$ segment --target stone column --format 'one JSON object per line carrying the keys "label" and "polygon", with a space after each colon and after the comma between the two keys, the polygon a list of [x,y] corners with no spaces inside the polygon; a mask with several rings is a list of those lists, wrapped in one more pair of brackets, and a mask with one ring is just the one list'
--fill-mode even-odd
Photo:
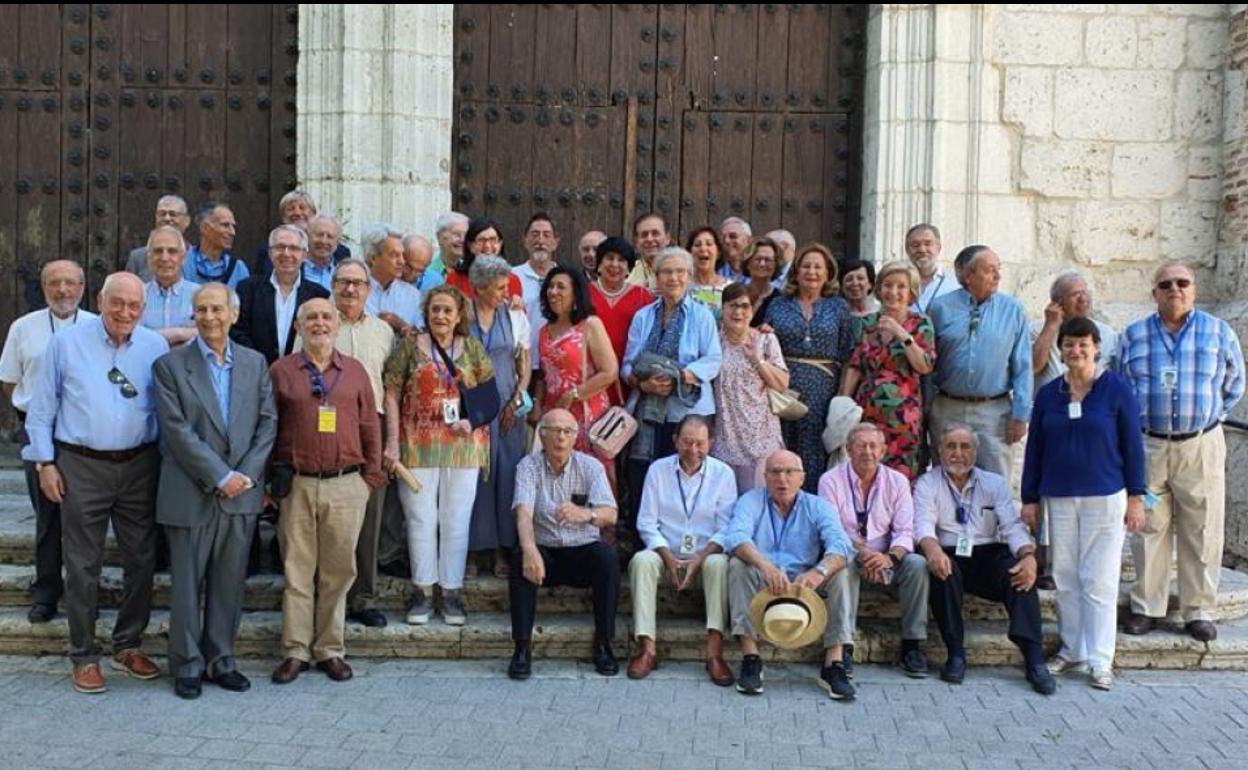
{"label": "stone column", "polygon": [[320,206],[341,216],[348,241],[355,241],[373,224],[387,221],[406,231],[432,235],[435,216],[450,207],[450,142],[453,102],[453,4],[301,4],[297,102],[298,157],[297,166],[300,185],[311,192]]}

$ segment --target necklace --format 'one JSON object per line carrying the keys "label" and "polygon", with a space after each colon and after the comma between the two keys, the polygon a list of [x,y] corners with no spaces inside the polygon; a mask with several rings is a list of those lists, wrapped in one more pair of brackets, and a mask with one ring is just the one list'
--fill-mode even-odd
{"label": "necklace", "polygon": [[629,286],[627,282],[624,282],[618,290],[612,291],[607,289],[603,283],[600,277],[595,283],[599,289],[609,300],[613,300],[617,299],[621,296],[628,290]]}

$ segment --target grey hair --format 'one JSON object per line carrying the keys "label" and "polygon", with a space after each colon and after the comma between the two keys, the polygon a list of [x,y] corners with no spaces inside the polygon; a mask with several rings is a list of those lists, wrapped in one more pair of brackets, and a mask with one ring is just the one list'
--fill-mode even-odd
{"label": "grey hair", "polygon": [[308,237],[306,232],[301,228],[296,225],[284,224],[276,227],[271,231],[268,240],[268,244],[271,250],[275,244],[278,234],[282,232],[288,232],[296,234],[299,239],[299,245],[301,250],[306,253],[308,250]]}
{"label": "grey hair", "polygon": [[223,208],[232,212],[230,206],[223,202],[210,200],[202,204],[196,212],[195,220],[197,225],[202,227],[217,210]]}
{"label": "grey hair", "polygon": [[881,427],[873,423],[864,421],[857,424],[848,431],[844,445],[848,447],[859,433],[875,433],[884,438],[884,433]]}
{"label": "grey hair", "polygon": [[367,263],[362,259],[355,257],[350,257],[339,262],[336,266],[333,273],[333,279],[336,280],[344,267],[351,266],[356,266],[361,268],[364,272],[366,279],[371,280],[371,271]]}
{"label": "grey hair", "polygon": [[909,228],[904,236],[907,242],[911,237],[917,233],[924,231],[930,232],[938,243],[941,241],[941,235],[939,229],[934,225],[927,223],[919,223]]}
{"label": "grey hair", "polygon": [[732,224],[740,224],[746,236],[752,237],[752,229],[749,223],[741,218],[734,216],[726,217],[721,223],[720,228],[721,233],[725,226]]}
{"label": "grey hair", "polygon": [[964,277],[966,273],[973,269],[975,263],[981,254],[991,250],[991,247],[981,244],[975,244],[963,248],[956,256],[954,262],[955,275],[960,284],[965,285]]}
{"label": "grey hair", "polygon": [[225,290],[228,296],[228,302],[231,309],[236,311],[240,309],[241,305],[240,298],[235,289],[223,283],[217,282],[210,282],[201,285],[192,293],[192,307],[198,304],[198,300],[201,293],[208,289],[216,289]]}
{"label": "grey hair", "polygon": [[979,449],[980,443],[978,435],[972,427],[964,422],[952,421],[945,424],[940,430],[938,447],[943,444],[946,437],[950,434],[957,431],[965,431],[971,436],[973,445],[976,451]]}
{"label": "grey hair", "polygon": [[692,274],[694,267],[693,259],[690,253],[682,247],[676,246],[668,246],[660,251],[654,260],[653,269],[657,274],[664,262],[674,258],[680,258],[688,271]]}
{"label": "grey hair", "polygon": [[150,251],[152,240],[158,233],[168,232],[177,236],[179,243],[184,254],[187,250],[188,246],[182,232],[177,228],[170,225],[162,225],[151,230],[145,247]]}
{"label": "grey hair", "polygon": [[462,224],[466,227],[469,223],[469,218],[460,212],[450,211],[438,215],[435,221],[435,233],[439,234],[458,224]]}
{"label": "grey hair", "polygon": [[1152,282],[1155,286],[1161,276],[1164,272],[1172,268],[1178,267],[1184,269],[1195,282],[1195,274],[1192,268],[1186,262],[1179,260],[1167,260],[1160,264],[1153,273]]}
{"label": "grey hair", "polygon": [[788,246],[790,250],[795,250],[797,245],[795,237],[789,230],[783,229],[776,229],[767,233],[766,237],[780,244]]}
{"label": "grey hair", "polygon": [[279,202],[278,208],[279,214],[284,211],[285,207],[296,200],[306,203],[313,213],[317,213],[317,207],[310,194],[303,190],[297,189],[290,191],[283,195]]}
{"label": "grey hair", "polygon": [[405,235],[392,225],[383,223],[377,225],[364,234],[362,241],[363,253],[366,260],[371,259],[379,254],[385,241],[391,238],[398,238],[401,243]]}
{"label": "grey hair", "polygon": [[165,203],[174,204],[181,209],[182,213],[188,213],[189,209],[186,200],[180,196],[173,194],[167,194],[160,197],[156,205],[158,209]]}
{"label": "grey hair", "polygon": [[137,275],[124,271],[111,273],[106,277],[100,290],[101,297],[110,297],[120,283],[132,279],[138,284],[141,304],[146,306],[146,295],[143,282]]}
{"label": "grey hair", "polygon": [[1056,303],[1060,303],[1075,282],[1080,281],[1086,285],[1086,279],[1080,272],[1073,271],[1066,271],[1058,275],[1051,284],[1049,295],[1052,302]]}
{"label": "grey hair", "polygon": [[405,252],[414,247],[414,244],[422,245],[432,253],[434,247],[430,241],[421,234],[414,233],[405,236],[403,239],[403,247]]}
{"label": "grey hair", "polygon": [[333,223],[341,236],[341,223],[336,216],[329,212],[317,212],[308,219],[309,228],[314,221],[327,221]]}
{"label": "grey hair", "polygon": [[510,264],[506,260],[499,257],[488,255],[481,255],[474,260],[469,270],[469,279],[474,290],[481,290],[500,278],[505,276],[509,277],[512,273]]}
{"label": "grey hair", "polygon": [[67,263],[72,265],[76,268],[78,275],[79,283],[85,284],[85,272],[81,264],[67,259],[57,259],[44,264],[40,272],[40,280],[41,284],[47,281],[50,268],[58,263]]}

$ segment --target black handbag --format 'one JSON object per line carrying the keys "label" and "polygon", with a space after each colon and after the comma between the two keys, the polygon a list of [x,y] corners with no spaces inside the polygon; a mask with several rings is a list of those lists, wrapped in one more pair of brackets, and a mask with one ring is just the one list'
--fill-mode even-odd
{"label": "black handbag", "polygon": [[489,424],[497,417],[502,408],[502,403],[495,380],[491,378],[473,387],[467,387],[463,382],[460,371],[454,364],[447,353],[430,334],[430,342],[445,363],[448,370],[454,372],[461,399],[461,416],[468,421],[471,427],[475,429]]}

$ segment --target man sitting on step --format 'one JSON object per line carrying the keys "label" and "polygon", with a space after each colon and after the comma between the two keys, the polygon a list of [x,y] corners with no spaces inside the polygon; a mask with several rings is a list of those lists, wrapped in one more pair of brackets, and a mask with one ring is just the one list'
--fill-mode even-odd
{"label": "man sitting on step", "polygon": [[737,495],[734,471],[722,461],[708,456],[711,443],[709,424],[704,416],[690,414],[677,427],[675,442],[678,454],[656,460],[648,469],[641,497],[636,528],[647,549],[635,554],[629,564],[635,635],[640,648],[628,665],[628,678],[643,679],[657,666],[655,607],[659,582],[662,577],[679,592],[701,583],[705,599],[707,636],[706,669],[713,683],[729,687],[736,679],[722,656],[722,641],[727,629],[728,606],[727,591],[728,557],[723,553],[721,533]]}

